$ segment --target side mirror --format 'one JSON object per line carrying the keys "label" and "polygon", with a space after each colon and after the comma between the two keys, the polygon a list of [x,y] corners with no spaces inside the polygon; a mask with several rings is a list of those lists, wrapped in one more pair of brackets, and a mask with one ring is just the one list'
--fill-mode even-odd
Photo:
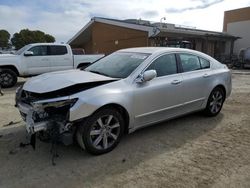
{"label": "side mirror", "polygon": [[25,53],[24,51],[24,56],[33,56],[33,52],[31,51],[26,51]]}
{"label": "side mirror", "polygon": [[136,82],[139,83],[141,83],[149,81],[153,79],[157,76],[157,72],[154,70],[148,70],[143,73],[138,76],[140,77],[138,77]]}

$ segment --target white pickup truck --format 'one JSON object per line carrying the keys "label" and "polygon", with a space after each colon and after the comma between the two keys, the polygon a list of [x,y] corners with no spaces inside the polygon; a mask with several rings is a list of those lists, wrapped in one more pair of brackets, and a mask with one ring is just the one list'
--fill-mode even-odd
{"label": "white pickup truck", "polygon": [[17,81],[17,77],[27,77],[49,72],[79,68],[83,68],[96,61],[104,56],[103,54],[89,55],[73,55],[71,47],[67,44],[43,43],[33,43],[25,46],[19,50],[14,54],[0,54],[0,85],[4,88],[11,87],[15,85]]}

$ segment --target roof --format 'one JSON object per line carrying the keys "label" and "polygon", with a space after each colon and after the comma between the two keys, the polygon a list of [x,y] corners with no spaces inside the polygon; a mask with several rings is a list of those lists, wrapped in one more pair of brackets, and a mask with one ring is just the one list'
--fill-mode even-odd
{"label": "roof", "polygon": [[49,45],[47,46],[52,45],[60,45],[64,46],[68,44],[62,43],[30,43],[32,44],[28,44],[32,46],[43,45]]}
{"label": "roof", "polygon": [[228,34],[223,32],[218,32],[198,29],[185,26],[185,27],[167,23],[155,22],[151,22],[147,20],[128,19],[124,20],[113,19],[107,18],[97,17],[93,17],[85,26],[70,39],[67,43],[72,44],[73,44],[77,41],[79,42],[77,43],[82,43],[86,42],[90,39],[91,35],[91,28],[94,22],[98,22],[117,26],[122,27],[148,32],[148,37],[164,36],[168,36],[167,33],[177,33],[186,35],[199,36],[210,36],[228,38],[236,39],[237,37]]}
{"label": "roof", "polygon": [[151,53],[149,54],[160,52],[170,52],[174,51],[177,52],[175,51],[182,52],[197,52],[197,51],[189,49],[183,48],[179,48],[163,47],[134,47],[136,48],[132,48],[122,49],[117,52],[128,52],[145,53]]}
{"label": "roof", "polygon": [[119,52],[129,52],[144,53],[151,53],[149,54],[153,53],[167,50],[170,51],[171,49],[175,49],[176,51],[176,48],[162,47],[138,47],[134,48],[128,48],[119,50]]}
{"label": "roof", "polygon": [[70,39],[67,43],[70,44],[74,42],[74,40],[82,40],[82,42],[87,42],[88,39],[91,35],[91,28],[94,22],[98,22],[108,24],[117,26],[122,27],[148,32],[148,35],[149,37],[154,35],[157,34],[154,26],[144,25],[133,23],[127,22],[124,20],[120,20],[105,18],[97,17],[93,17],[85,26]]}
{"label": "roof", "polygon": [[189,36],[198,37],[196,36],[203,37],[212,37],[230,39],[235,39],[240,38],[235,36],[234,36],[224,32],[209,31],[205,30],[195,29],[179,27],[176,27],[172,28],[160,28],[160,31],[158,35],[156,36],[168,36],[167,33],[177,34],[181,34]]}
{"label": "roof", "polygon": [[137,48],[132,48],[122,49],[117,52],[132,52],[137,53],[154,54],[158,54],[170,52],[185,53],[189,53],[203,57],[208,59],[212,58],[212,57],[202,52],[201,52],[194,50],[184,48],[180,48],[162,47],[135,47]]}

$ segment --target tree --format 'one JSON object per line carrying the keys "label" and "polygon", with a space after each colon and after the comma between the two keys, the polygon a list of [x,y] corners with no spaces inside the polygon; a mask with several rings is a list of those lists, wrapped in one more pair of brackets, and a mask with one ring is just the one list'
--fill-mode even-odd
{"label": "tree", "polygon": [[55,42],[55,38],[52,36],[43,32],[38,30],[34,31],[32,31],[28,29],[24,29],[19,32],[20,33],[15,33],[11,39],[12,44],[14,45],[16,49],[19,49],[28,44],[32,43]]}
{"label": "tree", "polygon": [[0,48],[4,48],[8,47],[10,36],[9,32],[5,30],[0,30]]}

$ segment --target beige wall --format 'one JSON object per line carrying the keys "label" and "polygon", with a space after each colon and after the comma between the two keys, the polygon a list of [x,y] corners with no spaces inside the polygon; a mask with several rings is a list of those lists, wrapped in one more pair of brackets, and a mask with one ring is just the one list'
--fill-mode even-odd
{"label": "beige wall", "polygon": [[229,34],[241,37],[241,39],[236,40],[234,44],[234,53],[237,54],[239,53],[240,49],[250,47],[250,20],[246,21],[244,21],[229,23],[227,26],[227,31]]}
{"label": "beige wall", "polygon": [[[223,31],[235,36],[240,37],[242,38],[240,39],[236,40],[234,44],[233,54],[238,54],[240,50],[240,49],[250,47],[250,7],[245,7],[247,8],[243,8],[234,10],[226,11],[224,14],[224,20]],[[229,44],[227,44],[227,49],[229,48]]]}

